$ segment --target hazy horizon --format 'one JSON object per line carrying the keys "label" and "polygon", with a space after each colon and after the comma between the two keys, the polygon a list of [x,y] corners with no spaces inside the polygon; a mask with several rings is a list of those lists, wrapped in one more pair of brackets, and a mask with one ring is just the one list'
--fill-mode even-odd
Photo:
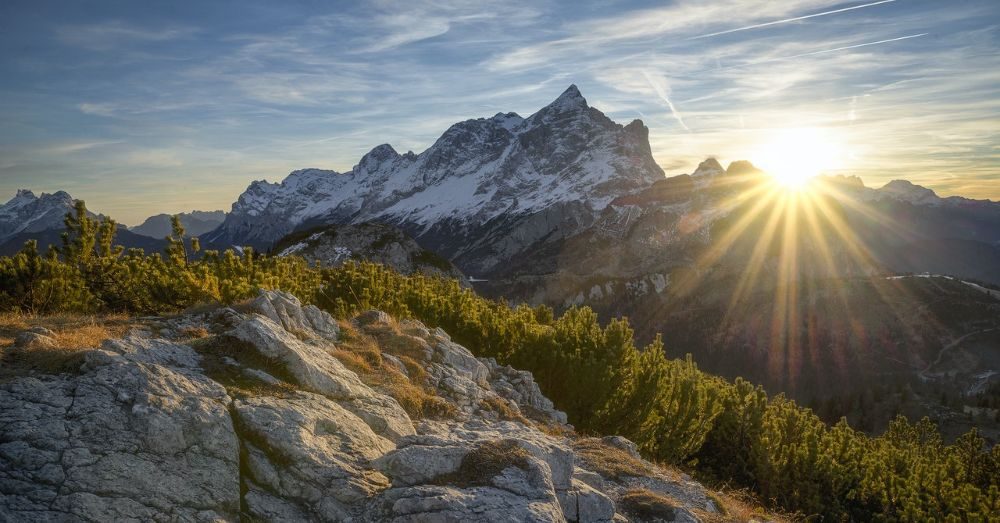
{"label": "hazy horizon", "polygon": [[279,181],[292,170],[310,167],[347,171],[372,147],[387,142],[400,151],[423,151],[453,123],[507,111],[527,116],[552,101],[570,84],[577,84],[589,103],[622,125],[640,117],[649,128],[654,157],[668,175],[690,172],[706,157],[757,162],[783,152],[779,135],[809,128],[836,146],[823,168],[831,173],[857,175],[874,188],[899,177],[932,188],[940,194],[1000,200],[999,128],[1000,58],[996,52],[998,9],[989,1],[950,3],[898,0],[854,2],[732,0],[710,4],[623,2],[603,7],[575,7],[557,2],[482,4],[473,2],[302,6],[224,3],[209,6],[116,2],[89,8],[66,1],[47,4],[8,2],[3,7],[0,100],[0,199],[7,200],[21,187],[40,193],[63,190],[131,226],[156,213],[227,209],[252,180]]}

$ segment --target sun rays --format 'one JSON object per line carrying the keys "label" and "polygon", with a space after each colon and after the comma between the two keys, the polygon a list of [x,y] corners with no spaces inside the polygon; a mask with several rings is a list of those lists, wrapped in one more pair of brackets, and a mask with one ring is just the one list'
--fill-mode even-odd
{"label": "sun rays", "polygon": [[[902,305],[911,291],[897,281],[881,278],[885,270],[873,253],[872,242],[903,234],[907,227],[893,222],[874,205],[854,195],[848,179],[810,174],[796,181],[749,167],[746,171],[719,176],[707,190],[714,193],[716,218],[707,247],[695,261],[696,274],[675,283],[673,294],[690,297],[709,288],[720,288],[711,281],[727,281],[717,329],[719,344],[738,343],[761,352],[770,375],[783,377],[791,385],[802,379],[799,371],[827,363],[842,372],[870,357],[892,357],[892,353],[862,355],[849,347],[869,346],[868,340],[885,335],[857,304],[862,291],[882,305],[876,308],[898,325],[912,324],[914,311]],[[860,221],[878,224],[885,237],[874,238],[863,235]],[[816,158],[813,138],[806,136],[799,143],[807,143],[798,156],[804,158]],[[838,318],[845,320],[839,328],[828,323]]]}

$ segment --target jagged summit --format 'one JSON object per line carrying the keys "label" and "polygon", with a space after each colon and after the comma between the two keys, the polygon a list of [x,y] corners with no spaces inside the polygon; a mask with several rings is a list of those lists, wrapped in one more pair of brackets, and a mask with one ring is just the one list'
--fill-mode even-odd
{"label": "jagged summit", "polygon": [[555,110],[559,111],[576,110],[588,107],[586,100],[575,84],[571,84],[564,92],[551,103],[541,110]]}
{"label": "jagged summit", "polygon": [[[322,170],[295,171],[279,184],[256,182],[238,199],[224,225],[204,238],[217,247],[246,244],[265,248],[297,228],[329,223],[336,224],[382,221],[401,227],[409,234],[440,249],[440,242],[456,242],[454,250],[473,249],[475,240],[485,242],[491,234],[480,229],[472,241],[462,237],[481,227],[504,227],[504,235],[532,215],[548,212],[552,216],[532,223],[521,235],[528,243],[557,232],[565,235],[590,222],[615,197],[642,189],[663,178],[663,173],[651,155],[647,128],[638,120],[623,127],[589,106],[577,87],[573,84],[556,99],[526,119],[513,112],[498,113],[491,117],[465,120],[449,127],[428,149],[418,154],[399,155],[389,144],[379,145],[366,154],[352,170],[343,174]],[[483,262],[492,265],[515,252],[518,246],[504,245],[500,254],[494,252]],[[572,207],[573,218],[565,214]]]}

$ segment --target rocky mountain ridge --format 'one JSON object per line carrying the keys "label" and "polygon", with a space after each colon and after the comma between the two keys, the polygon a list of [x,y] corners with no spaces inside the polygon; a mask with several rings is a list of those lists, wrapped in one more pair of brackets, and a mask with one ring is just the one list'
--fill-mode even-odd
{"label": "rocky mountain ridge", "polygon": [[402,274],[409,275],[417,273],[432,276],[441,276],[459,281],[466,286],[471,285],[461,271],[445,258],[420,246],[411,238],[398,228],[382,223],[365,222],[357,224],[320,226],[291,234],[278,242],[270,251],[278,256],[298,256],[324,267],[337,267],[349,261],[359,262],[366,261],[383,264]]}
{"label": "rocky mountain ridge", "polygon": [[612,199],[650,185],[664,175],[649,151],[648,130],[638,119],[625,127],[615,123],[588,104],[575,86],[571,86],[552,103],[525,119],[511,112],[454,124],[426,152],[399,154],[389,145],[380,145],[364,156],[351,171],[344,173],[314,169],[295,171],[279,184],[255,181],[234,205],[224,225],[204,238],[209,243],[222,245],[243,244],[266,247],[297,228],[326,223],[386,222],[400,227],[428,248],[448,255],[473,270],[485,271],[541,239],[570,235],[591,223],[595,215]]}
{"label": "rocky mountain ridge", "polygon": [[[540,393],[530,374],[475,357],[444,334],[415,322],[398,322],[377,310],[360,315],[350,324],[338,324],[326,313],[282,293],[264,292],[241,312],[231,308],[151,321],[122,339],[107,341],[100,349],[82,352],[60,373],[8,373],[0,387],[0,519],[38,521],[148,520],[153,521],[233,521],[245,519],[300,521],[699,521],[705,517],[722,518],[716,499],[696,482],[643,461],[626,439],[591,440],[574,436],[563,415]],[[398,392],[422,382],[433,398],[434,414],[417,420],[403,405],[411,398]],[[55,342],[48,331],[38,328],[22,333],[12,351],[43,351]],[[369,354],[367,365],[348,349],[353,337],[373,336],[382,351]],[[377,364],[396,387],[371,382],[361,370]]]}

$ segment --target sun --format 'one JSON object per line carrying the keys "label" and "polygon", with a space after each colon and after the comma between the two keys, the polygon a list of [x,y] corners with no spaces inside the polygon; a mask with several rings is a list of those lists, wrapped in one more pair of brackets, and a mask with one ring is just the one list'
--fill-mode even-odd
{"label": "sun", "polygon": [[811,179],[822,172],[836,168],[841,163],[842,153],[837,139],[827,130],[815,128],[797,128],[776,130],[754,153],[753,163],[773,177],[775,182],[787,189],[798,190],[804,189]]}

